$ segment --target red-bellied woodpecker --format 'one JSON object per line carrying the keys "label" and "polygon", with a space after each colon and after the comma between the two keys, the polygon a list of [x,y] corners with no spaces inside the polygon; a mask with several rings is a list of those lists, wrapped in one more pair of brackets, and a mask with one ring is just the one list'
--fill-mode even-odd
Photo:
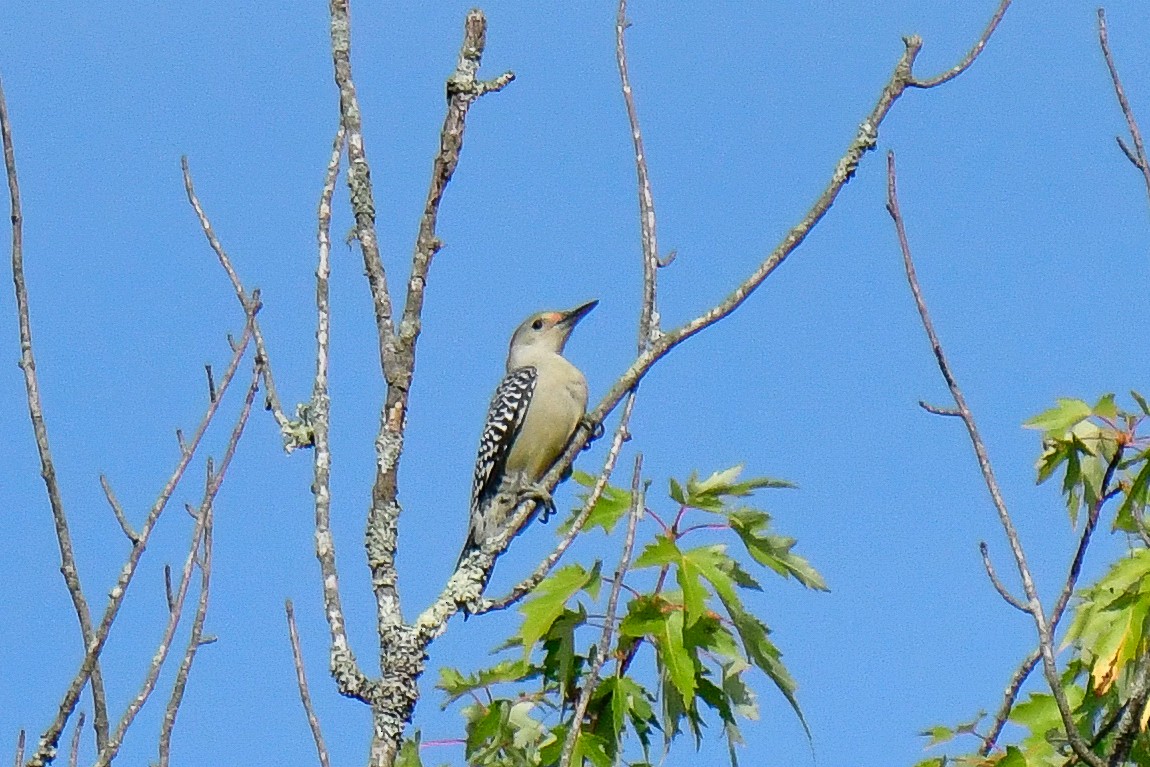
{"label": "red-bellied woodpecker", "polygon": [[459,562],[486,540],[501,531],[522,496],[532,496],[547,509],[552,503],[550,495],[537,484],[560,456],[584,415],[588,396],[587,383],[581,371],[561,355],[575,325],[598,304],[596,300],[567,311],[546,311],[529,316],[516,330],[511,340],[507,363],[507,373],[495,392],[482,433],[474,473],[468,535]]}

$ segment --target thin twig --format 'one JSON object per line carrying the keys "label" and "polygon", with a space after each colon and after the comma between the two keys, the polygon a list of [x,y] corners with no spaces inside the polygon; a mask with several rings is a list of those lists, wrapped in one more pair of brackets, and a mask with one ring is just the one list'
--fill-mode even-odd
{"label": "thin twig", "polygon": [[1086,552],[1097,524],[1101,510],[1108,499],[1110,486],[1124,453],[1124,446],[1117,445],[1114,454],[1108,464],[1103,477],[1098,498],[1091,504],[1080,540],[1059,597],[1051,613],[1051,629],[1057,628],[1058,623],[1068,605],[1078,580]]}
{"label": "thin twig", "polygon": [[608,600],[606,612],[597,651],[584,679],[572,716],[571,724],[566,737],[560,759],[560,767],[569,767],[574,749],[582,728],[582,721],[597,683],[599,674],[610,650],[623,580],[629,568],[635,539],[636,527],[645,505],[644,490],[641,484],[642,454],[638,453],[635,458],[631,487],[632,500],[624,546],[615,574]]}
{"label": "thin twig", "polygon": [[[638,352],[643,353],[660,334],[657,304],[657,270],[673,261],[673,253],[664,264],[658,257],[655,210],[643,140],[628,71],[624,32],[629,26],[626,16],[626,0],[619,0],[616,19],[616,60],[622,92],[632,135],[637,173],[643,271],[643,285],[638,336]],[[520,600],[543,580],[580,533],[609,480],[623,442],[629,436],[627,431],[636,396],[633,389],[629,394],[604,465],[581,512],[573,521],[567,533],[553,552],[545,558],[532,574],[518,584],[504,598],[481,601],[475,611],[479,613],[504,609]]]}
{"label": "thin twig", "polygon": [[[52,514],[60,556],[60,568],[80,625],[81,637],[86,648],[91,644],[94,634],[89,606],[85,597],[76,563],[69,525],[50,448],[34,358],[29,304],[23,262],[23,224],[21,200],[10,120],[2,84],[0,82],[0,126],[10,201],[12,238],[11,243],[11,266],[16,298],[21,354],[19,365],[24,375],[27,404],[41,465],[41,475],[45,484]],[[98,747],[107,739],[108,723],[105,692],[100,664],[95,661],[90,675],[95,730]]]}
{"label": "thin twig", "polygon": [[205,363],[205,369],[209,394],[209,400],[214,402],[217,396],[213,372],[212,367],[210,363]]}
{"label": "thin twig", "polygon": [[[194,528],[188,554],[183,566],[174,604],[161,640],[139,691],[129,704],[107,744],[98,757],[94,767],[107,767],[115,758],[129,727],[154,690],[161,671],[168,655],[181,617],[192,574],[201,546],[210,545],[210,536],[206,533],[211,524],[213,502],[224,480],[249,418],[261,378],[260,365],[253,364],[252,374],[241,411],[233,427],[219,468],[207,481],[198,519]],[[202,595],[201,601],[206,609],[206,597]],[[174,724],[175,711],[171,711]],[[177,697],[176,708],[180,704]]]}
{"label": "thin twig", "polygon": [[[200,513],[205,516],[202,537],[202,556],[198,563],[201,577],[197,605],[184,654],[178,669],[164,714],[158,746],[159,767],[167,767],[170,762],[172,734],[193,664],[200,648],[209,642],[204,639],[203,631],[209,602],[212,568],[213,532],[214,512],[211,501],[206,500],[202,503]],[[211,481],[209,477],[208,488]]]}
{"label": "thin twig", "polygon": [[[172,581],[171,569],[171,565],[166,563],[164,566],[164,582],[166,602],[169,612],[175,611],[175,599]],[[186,507],[190,513],[193,512],[189,504]],[[193,519],[198,515],[192,513]]]}
{"label": "thin twig", "polygon": [[918,404],[924,410],[929,413],[942,416],[953,417],[961,417],[961,412],[953,408],[946,408],[933,405],[921,399]]}
{"label": "thin twig", "polygon": [[925,80],[916,80],[910,84],[914,87],[925,89],[935,87],[955,78],[971,66],[984,49],[990,37],[998,26],[1011,3],[1011,0],[1003,0],[1000,4],[980,37],[962,61],[950,69],[935,77]]}
{"label": "thin twig", "polygon": [[110,593],[108,603],[79,669],[64,696],[53,721],[42,735],[36,751],[28,763],[28,767],[45,767],[54,757],[61,733],[77,702],[80,694],[95,666],[136,572],[151,535],[175,489],[182,479],[208,427],[219,410],[219,405],[235,374],[251,340],[251,324],[258,306],[248,308],[248,316],[240,343],[219,385],[220,400],[209,404],[190,442],[182,453],[176,466],[149,512],[139,532],[139,543],[133,547]]}
{"label": "thin twig", "polygon": [[309,690],[301,647],[292,603],[290,599],[284,601],[287,620],[298,689],[317,751],[317,756],[322,767],[329,767],[330,763],[328,752],[322,733],[319,721],[313,706]]}
{"label": "thin twig", "polygon": [[1128,148],[1120,138],[1117,139],[1120,147],[1126,156],[1142,173],[1148,196],[1150,193],[1150,162],[1148,162],[1141,133],[1116,68],[1109,44],[1108,31],[1104,9],[1097,8],[1099,41],[1119,105],[1126,121],[1133,144],[1133,149]]}
{"label": "thin twig", "polygon": [[69,753],[69,767],[77,767],[78,763],[80,739],[85,719],[85,714],[82,710],[78,715],[71,741]]}
{"label": "thin twig", "polygon": [[[186,195],[199,221],[203,233],[230,281],[241,305],[245,310],[253,302],[259,302],[258,289],[249,295],[238,275],[229,256],[217,236],[195,192],[187,156],[181,156],[181,165]],[[270,364],[270,360],[258,319],[254,324],[252,332],[256,350],[256,360],[261,369],[266,394],[265,399],[266,408],[271,411],[285,439],[285,449],[289,451],[300,446],[292,438],[291,421],[282,410]],[[209,391],[215,391],[210,365],[208,369]]]}
{"label": "thin twig", "polygon": [[108,480],[105,475],[101,474],[99,480],[117,521],[127,538],[134,544],[138,543],[139,536],[128,521],[125,513],[122,507],[112,489]]}
{"label": "thin twig", "polygon": [[1049,622],[1041,604],[1017,531],[1007,508],[991,464],[988,453],[962,391],[951,370],[932,322],[917,279],[903,220],[898,203],[894,153],[889,151],[887,161],[887,209],[894,223],[909,285],[921,320],[929,340],[939,368],[967,430],[985,483],[1006,535],[1021,579],[1026,599],[1025,609],[1032,617],[1035,624],[1046,679],[1057,704],[1067,739],[1075,753],[1092,767],[1102,767],[1102,761],[1092,752],[1078,730],[1058,672],[1054,654],[1054,625]]}
{"label": "thin twig", "polygon": [[630,25],[626,17],[627,0],[619,0],[615,24],[616,61],[633,144],[638,186],[639,217],[640,221],[643,269],[643,298],[640,312],[638,351],[643,352],[659,333],[660,318],[657,308],[657,273],[659,268],[670,264],[671,258],[664,264],[660,262],[657,241],[655,208],[644,145],[628,69],[625,42],[625,31]]}
{"label": "thin twig", "polygon": [[1030,611],[1027,605],[1023,603],[1012,594],[1008,590],[998,577],[988,553],[988,545],[984,542],[980,542],[979,545],[980,554],[987,574],[996,590],[999,594],[1008,604],[1025,613],[1029,614]]}
{"label": "thin twig", "polygon": [[1018,668],[1012,676],[1005,689],[1002,702],[989,731],[982,739],[982,744],[979,750],[979,755],[986,756],[991,752],[1009,717],[1022,686],[1041,658],[1041,651],[1035,648]]}

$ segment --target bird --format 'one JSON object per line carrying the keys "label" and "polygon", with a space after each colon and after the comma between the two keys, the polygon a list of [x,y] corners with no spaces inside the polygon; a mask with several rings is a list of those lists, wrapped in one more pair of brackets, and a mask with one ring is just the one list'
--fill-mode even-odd
{"label": "bird", "polygon": [[589,394],[584,374],[561,354],[574,328],[599,302],[594,300],[567,311],[544,311],[530,315],[515,331],[510,342],[505,374],[491,401],[481,436],[474,470],[467,538],[456,568],[485,541],[500,532],[522,497],[532,497],[544,507],[544,522],[554,505],[550,495],[538,483],[561,455],[584,416]]}

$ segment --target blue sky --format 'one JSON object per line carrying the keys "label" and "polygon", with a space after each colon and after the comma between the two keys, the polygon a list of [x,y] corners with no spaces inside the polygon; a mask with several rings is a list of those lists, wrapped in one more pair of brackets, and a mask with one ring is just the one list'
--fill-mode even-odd
{"label": "blue sky", "polygon": [[[1112,141],[1124,128],[1097,45],[1093,4],[1059,1],[1017,4],[972,70],[943,88],[904,96],[857,175],[806,243],[734,316],[672,353],[644,382],[632,430],[656,489],[669,477],[745,463],[749,474],[788,478],[801,489],[763,498],[778,526],[828,579],[831,594],[810,594],[791,583],[773,583],[756,603],[796,679],[820,766],[910,764],[923,756],[917,730],[995,707],[1009,675],[1034,644],[1032,625],[995,595],[982,571],[976,543],[986,539],[1002,574],[1010,573],[1005,544],[960,424],[922,413],[916,401],[947,396],[913,309],[884,202],[884,151],[897,151],[903,211],[934,320],[982,427],[1041,590],[1051,600],[1076,540],[1053,487],[1033,487],[1038,438],[1018,425],[1059,397],[1144,389],[1149,274],[1147,200],[1140,178]],[[263,289],[263,321],[284,400],[298,402],[311,390],[315,205],[337,118],[324,3],[21,3],[5,9],[0,66],[12,118],[24,200],[26,257],[44,405],[89,599],[99,610],[127,549],[96,482],[106,472],[133,520],[139,521],[177,459],[174,428],[190,429],[206,401],[202,364],[222,366],[243,318],[183,196],[178,157],[188,154],[200,197],[247,284]],[[443,249],[431,274],[403,475],[400,568],[409,616],[441,589],[462,543],[475,442],[510,332],[526,313],[601,299],[568,348],[597,398],[631,360],[640,281],[633,161],[613,57],[614,3],[488,3],[487,75],[513,68],[517,82],[473,108],[461,165],[442,208]],[[662,248],[680,254],[661,279],[661,313],[672,326],[711,306],[759,262],[816,198],[899,57],[902,34],[923,35],[920,75],[950,67],[979,35],[995,2],[633,3],[629,59],[651,165]],[[336,764],[361,763],[367,750],[368,712],[337,695],[326,675],[326,634],[312,544],[309,456],[283,457],[270,416],[255,417],[217,505],[215,585],[207,630],[220,639],[201,653],[175,735],[177,765],[315,763],[295,688],[281,602],[295,599],[317,708]],[[0,754],[22,726],[37,734],[48,722],[81,654],[75,621],[64,589],[24,401],[12,293],[4,291],[0,387],[5,540],[0,556]],[[381,242],[393,285],[402,285],[443,112],[443,79],[454,64],[467,3],[361,3],[353,8],[353,55],[376,191]],[[334,252],[333,416],[335,524],[351,633],[361,659],[373,657],[372,604],[360,547],[381,388],[360,257],[340,244]],[[180,560],[191,522],[176,509],[161,525],[105,656],[114,711],[136,690],[163,624],[162,564]],[[458,736],[461,723],[431,688],[438,664],[477,666],[508,629],[505,617],[456,622],[434,647],[417,720],[427,739]],[[1150,21],[1139,1],[1108,5],[1112,44],[1136,112],[1150,115]],[[747,726],[746,764],[811,764],[807,742],[785,702],[761,684],[762,720]],[[494,586],[507,582],[547,548],[554,530],[534,527],[499,564]],[[162,706],[154,700],[127,741],[124,763],[146,763]],[[1085,565],[1092,578],[1124,541],[1102,535]],[[341,184],[334,232],[351,227]],[[457,750],[427,753],[428,763],[460,759]],[[689,747],[667,764],[692,763]]]}

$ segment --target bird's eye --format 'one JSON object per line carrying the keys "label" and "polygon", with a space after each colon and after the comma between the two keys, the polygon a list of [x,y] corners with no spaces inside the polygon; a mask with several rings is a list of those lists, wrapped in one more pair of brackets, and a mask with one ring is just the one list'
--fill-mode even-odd
{"label": "bird's eye", "polygon": [[541,319],[537,319],[531,325],[532,329],[537,330],[541,330],[543,326],[543,322]]}

